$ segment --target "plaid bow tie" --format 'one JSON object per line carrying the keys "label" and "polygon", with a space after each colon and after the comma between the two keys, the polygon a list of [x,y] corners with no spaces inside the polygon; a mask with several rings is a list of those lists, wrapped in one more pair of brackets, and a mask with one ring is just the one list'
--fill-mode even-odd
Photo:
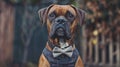
{"label": "plaid bow tie", "polygon": [[53,52],[53,57],[57,57],[61,55],[62,54],[64,54],[68,56],[68,57],[72,57],[73,51],[72,46],[68,46],[70,47],[64,48],[54,47]]}

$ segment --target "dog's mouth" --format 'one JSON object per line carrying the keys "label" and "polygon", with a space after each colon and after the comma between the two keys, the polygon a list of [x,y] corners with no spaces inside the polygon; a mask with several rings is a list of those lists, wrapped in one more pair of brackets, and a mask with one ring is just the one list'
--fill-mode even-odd
{"label": "dog's mouth", "polygon": [[54,30],[49,33],[51,33],[50,36],[52,39],[59,38],[67,39],[67,40],[71,38],[70,31],[68,30],[64,27],[57,27],[53,29]]}
{"label": "dog's mouth", "polygon": [[64,37],[65,35],[65,30],[64,29],[60,27],[61,28],[57,28],[55,32],[55,35],[58,37]]}

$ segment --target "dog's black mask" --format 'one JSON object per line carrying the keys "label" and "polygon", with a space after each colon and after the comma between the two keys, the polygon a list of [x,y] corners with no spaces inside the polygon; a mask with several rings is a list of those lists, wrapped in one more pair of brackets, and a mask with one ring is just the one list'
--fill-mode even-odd
{"label": "dog's black mask", "polygon": [[59,38],[70,39],[71,38],[70,27],[70,23],[69,25],[70,22],[63,16],[59,16],[57,17],[53,20],[52,21],[52,26],[50,34],[50,37],[54,39],[55,38]]}

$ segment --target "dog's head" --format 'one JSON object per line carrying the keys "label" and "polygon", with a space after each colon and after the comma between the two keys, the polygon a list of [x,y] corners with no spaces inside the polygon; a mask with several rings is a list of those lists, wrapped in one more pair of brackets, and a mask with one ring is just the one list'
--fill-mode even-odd
{"label": "dog's head", "polygon": [[80,23],[81,26],[84,22],[85,12],[82,10],[75,7],[71,5],[58,5],[52,4],[54,5],[51,5],[48,7],[41,9],[38,11],[39,15],[40,18],[43,24],[46,23],[47,25],[48,33],[50,38],[52,39],[59,38],[63,38],[67,40],[71,39],[71,38],[74,34],[74,32],[76,29],[77,24]]}

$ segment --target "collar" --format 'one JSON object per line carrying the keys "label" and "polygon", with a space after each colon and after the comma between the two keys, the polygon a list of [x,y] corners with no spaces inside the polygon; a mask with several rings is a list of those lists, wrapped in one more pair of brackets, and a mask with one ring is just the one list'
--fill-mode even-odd
{"label": "collar", "polygon": [[[47,43],[47,47],[50,51],[54,49],[54,47],[59,47],[61,46],[51,43],[53,42],[48,41]],[[75,44],[72,44],[67,47],[72,46],[73,49],[75,49]]]}

